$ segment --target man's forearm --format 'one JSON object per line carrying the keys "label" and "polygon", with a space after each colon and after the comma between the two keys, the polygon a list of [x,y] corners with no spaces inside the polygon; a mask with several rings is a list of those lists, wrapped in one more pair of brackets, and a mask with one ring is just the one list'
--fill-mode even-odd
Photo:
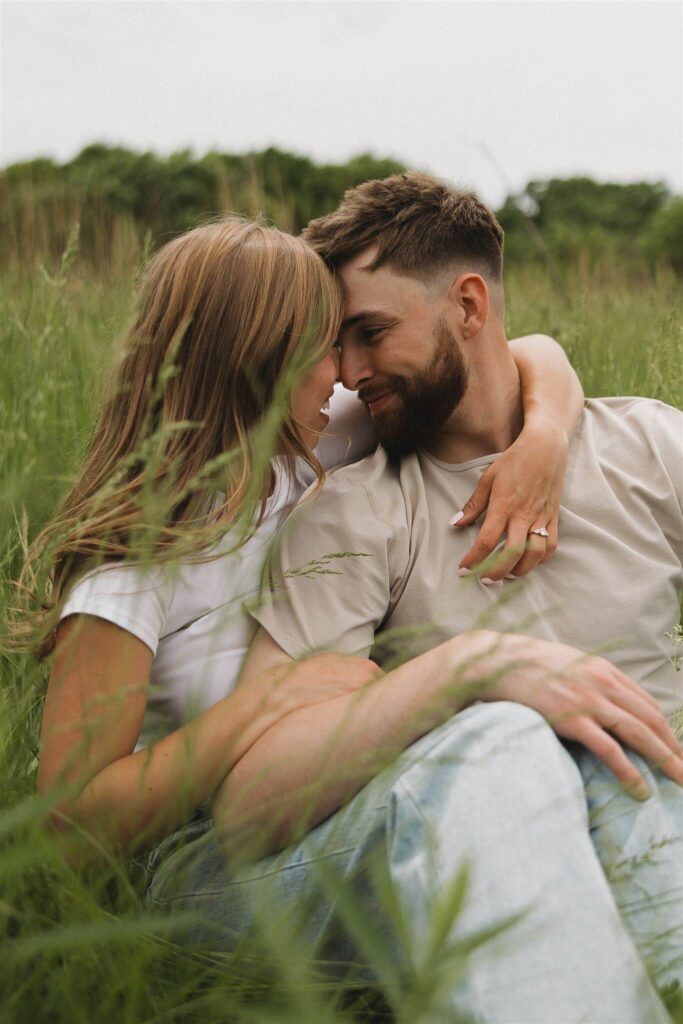
{"label": "man's forearm", "polygon": [[300,836],[339,807],[400,751],[475,699],[521,703],[533,709],[564,739],[582,743],[612,770],[616,779],[640,800],[651,792],[637,765],[625,754],[624,743],[683,787],[683,750],[652,696],[606,659],[577,650],[569,645],[521,635],[478,630],[454,638],[398,668],[351,695],[332,699],[287,715],[258,739],[239,761],[218,792],[214,807],[215,825],[226,847],[248,857],[262,855]]}
{"label": "man's forearm", "polygon": [[230,773],[214,799],[214,823],[225,846],[246,856],[261,856],[302,835],[341,806],[407,746],[466,706],[482,692],[482,680],[491,680],[499,670],[500,635],[482,630],[461,635],[397,668],[362,690],[293,711],[260,737]]}

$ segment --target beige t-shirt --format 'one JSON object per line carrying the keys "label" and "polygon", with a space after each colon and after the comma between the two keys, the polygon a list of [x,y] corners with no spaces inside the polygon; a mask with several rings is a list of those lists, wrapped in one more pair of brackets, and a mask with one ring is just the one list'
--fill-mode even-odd
{"label": "beige t-shirt", "polygon": [[589,400],[572,440],[560,515],[560,544],[554,558],[520,580],[486,586],[474,575],[458,577],[458,563],[474,541],[478,526],[455,530],[448,522],[472,492],[483,469],[498,456],[493,455],[461,464],[448,464],[422,451],[393,464],[382,451],[330,474],[321,493],[305,497],[283,528],[267,574],[259,607],[250,611],[290,656],[297,657],[312,649],[331,649],[385,660],[393,648],[416,652],[476,626],[521,632],[603,654],[650,691],[668,713],[683,704],[683,674],[673,671],[671,640],[665,636],[679,620],[679,597],[683,583],[683,414],[665,404],[639,397]]}

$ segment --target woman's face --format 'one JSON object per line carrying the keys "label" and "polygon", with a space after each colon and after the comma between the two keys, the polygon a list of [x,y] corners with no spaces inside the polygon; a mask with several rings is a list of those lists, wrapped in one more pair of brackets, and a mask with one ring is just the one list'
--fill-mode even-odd
{"label": "woman's face", "polygon": [[307,374],[295,390],[292,402],[292,415],[297,424],[301,427],[304,441],[312,450],[319,440],[319,435],[329,423],[329,417],[322,407],[327,405],[339,376],[339,353],[337,348],[332,348]]}

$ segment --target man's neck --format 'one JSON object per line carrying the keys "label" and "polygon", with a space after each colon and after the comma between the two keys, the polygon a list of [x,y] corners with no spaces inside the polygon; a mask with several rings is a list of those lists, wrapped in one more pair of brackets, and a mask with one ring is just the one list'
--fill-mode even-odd
{"label": "man's neck", "polygon": [[429,446],[430,453],[446,462],[459,463],[504,451],[513,443],[523,427],[524,418],[519,374],[505,338],[491,343],[483,343],[477,354],[476,364],[470,366],[469,382],[465,395],[447,422],[436,442]]}

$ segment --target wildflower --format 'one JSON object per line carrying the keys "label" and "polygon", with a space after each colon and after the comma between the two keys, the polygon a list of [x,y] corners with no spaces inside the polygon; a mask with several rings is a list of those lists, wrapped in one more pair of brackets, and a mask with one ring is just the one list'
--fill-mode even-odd
{"label": "wildflower", "polygon": [[673,647],[673,654],[670,660],[675,671],[680,671],[683,663],[683,656],[679,653],[678,649],[683,643],[683,624],[675,624],[671,631],[665,633],[665,636],[670,639]]}

